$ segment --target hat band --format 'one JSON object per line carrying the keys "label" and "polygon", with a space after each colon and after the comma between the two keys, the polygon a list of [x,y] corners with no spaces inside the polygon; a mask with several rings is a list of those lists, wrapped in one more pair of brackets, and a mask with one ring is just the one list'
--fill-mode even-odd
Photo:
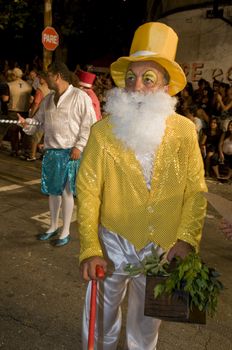
{"label": "hat band", "polygon": [[79,84],[84,87],[91,88],[92,86],[92,84],[88,83],[87,83],[80,81]]}
{"label": "hat band", "polygon": [[143,56],[150,56],[158,54],[155,52],[153,52],[145,50],[140,50],[142,51],[137,51],[129,56],[133,56],[136,57]]}

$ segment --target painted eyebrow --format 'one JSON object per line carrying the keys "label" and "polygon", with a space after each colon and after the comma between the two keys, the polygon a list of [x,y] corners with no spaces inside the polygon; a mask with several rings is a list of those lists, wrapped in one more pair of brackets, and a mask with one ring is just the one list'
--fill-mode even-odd
{"label": "painted eyebrow", "polygon": [[154,72],[150,70],[147,71],[143,73],[143,78],[145,76],[149,76],[157,78],[157,73]]}
{"label": "painted eyebrow", "polygon": [[132,70],[128,70],[126,74],[126,78],[130,77],[128,76],[134,76],[132,77],[136,76],[134,72]]}

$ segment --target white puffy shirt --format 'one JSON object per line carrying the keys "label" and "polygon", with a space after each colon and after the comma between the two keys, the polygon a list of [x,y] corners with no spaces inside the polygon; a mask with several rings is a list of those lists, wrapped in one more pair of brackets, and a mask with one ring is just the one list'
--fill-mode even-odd
{"label": "white puffy shirt", "polygon": [[79,89],[69,85],[68,89],[61,95],[56,106],[54,100],[55,92],[49,93],[42,101],[39,109],[32,120],[40,121],[41,125],[39,126],[32,126],[28,125],[24,130],[26,134],[33,134],[36,130],[41,129],[44,131],[44,145],[45,149],[59,149],[57,148],[64,149],[75,147],[79,149],[82,152],[87,142],[92,124],[96,122],[96,116],[92,105],[92,101],[86,93]]}

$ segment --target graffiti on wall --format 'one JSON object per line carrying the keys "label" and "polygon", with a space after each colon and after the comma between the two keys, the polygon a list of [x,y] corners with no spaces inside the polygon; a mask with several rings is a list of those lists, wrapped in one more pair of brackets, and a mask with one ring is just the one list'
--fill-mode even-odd
{"label": "graffiti on wall", "polygon": [[232,84],[232,66],[228,67],[215,67],[215,65],[205,62],[195,62],[193,63],[182,63],[181,66],[184,71],[188,81],[193,82],[191,83],[196,83],[202,78],[210,82],[211,82],[215,79],[221,82]]}

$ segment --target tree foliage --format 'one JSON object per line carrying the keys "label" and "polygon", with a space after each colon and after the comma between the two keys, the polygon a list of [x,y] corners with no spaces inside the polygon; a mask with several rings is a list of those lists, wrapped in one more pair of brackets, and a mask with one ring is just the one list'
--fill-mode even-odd
{"label": "tree foliage", "polygon": [[[67,63],[74,66],[78,63],[92,63],[95,59],[109,55],[116,58],[120,55],[128,53],[133,34],[137,26],[143,23],[146,4],[146,1],[136,0],[103,0],[99,1],[93,0],[53,0],[52,5],[53,21],[52,25],[60,35],[60,44],[59,49],[67,49],[68,62]],[[5,51],[1,53],[1,58],[17,57],[21,56],[21,60],[28,61],[27,57],[35,57],[35,55],[42,55],[42,50],[41,35],[44,25],[44,0],[0,0],[0,39]]]}
{"label": "tree foliage", "polygon": [[25,63],[30,61],[35,56],[42,53],[41,34],[43,27],[43,1],[27,0],[0,0],[0,38],[2,46],[5,50],[1,50],[1,59],[6,59]]}
{"label": "tree foliage", "polygon": [[22,36],[24,27],[28,27],[34,30],[38,27],[38,23],[37,18],[41,19],[41,14],[43,17],[43,1],[38,2],[31,0],[0,0],[0,31],[14,31],[16,36]]}

